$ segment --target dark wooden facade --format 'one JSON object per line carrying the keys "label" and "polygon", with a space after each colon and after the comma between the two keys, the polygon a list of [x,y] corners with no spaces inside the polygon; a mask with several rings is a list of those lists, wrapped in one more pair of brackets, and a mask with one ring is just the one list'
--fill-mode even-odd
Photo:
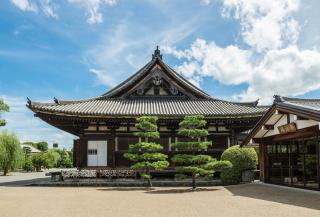
{"label": "dark wooden facade", "polygon": [[158,48],[152,56],[152,60],[132,76],[108,92],[98,97],[86,100],[70,101],[54,100],[54,103],[39,103],[29,100],[27,106],[34,112],[37,117],[54,126],[79,137],[74,142],[74,165],[79,168],[88,167],[88,144],[94,141],[107,141],[107,167],[127,167],[130,163],[122,157],[128,149],[128,145],[140,141],[132,133],[136,131],[135,124],[135,119],[140,116],[147,115],[154,115],[159,117],[158,125],[161,137],[158,141],[164,148],[164,152],[170,156],[177,151],[171,148],[170,144],[174,142],[184,140],[177,134],[179,123],[185,115],[203,114],[206,118],[209,135],[206,140],[213,141],[213,146],[205,152],[219,159],[222,152],[231,145],[241,142],[244,132],[252,128],[268,108],[258,106],[257,102],[239,103],[230,102],[213,98],[186,80],[163,61]]}
{"label": "dark wooden facade", "polygon": [[271,183],[315,190],[320,190],[320,121],[320,100],[316,99],[303,99],[289,98],[276,96],[274,104],[269,110],[261,119],[247,137],[242,144],[248,146],[258,144],[259,146],[260,176],[262,181]]}

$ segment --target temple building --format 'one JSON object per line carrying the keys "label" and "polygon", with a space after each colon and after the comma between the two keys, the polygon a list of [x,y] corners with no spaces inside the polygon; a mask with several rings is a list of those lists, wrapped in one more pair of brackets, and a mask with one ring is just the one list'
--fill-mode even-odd
{"label": "temple building", "polygon": [[243,133],[252,128],[266,111],[268,107],[257,105],[257,101],[244,103],[232,102],[217,99],[212,97],[185,79],[164,62],[158,47],[152,56],[152,60],[127,79],[109,91],[95,98],[71,101],[60,100],[55,98],[53,103],[40,103],[29,100],[27,105],[39,118],[53,126],[79,137],[74,142],[74,166],[79,168],[90,167],[94,168],[105,167],[109,168],[126,167],[130,164],[122,155],[128,150],[128,145],[140,141],[132,133],[136,131],[135,124],[135,119],[140,116],[150,115],[159,117],[158,125],[161,137],[157,140],[164,148],[164,152],[170,156],[178,151],[172,149],[170,144],[177,141],[183,141],[187,139],[178,135],[179,122],[187,115],[201,114],[206,117],[209,134],[205,139],[213,141],[213,146],[205,152],[219,159],[222,152],[231,145],[239,143],[243,140]]}
{"label": "temple building", "polygon": [[316,190],[320,190],[320,112],[320,99],[303,99],[275,96],[274,104],[270,108],[260,120],[243,142],[242,146],[248,146],[259,145],[260,175],[261,180],[266,182],[294,187],[305,188]]}

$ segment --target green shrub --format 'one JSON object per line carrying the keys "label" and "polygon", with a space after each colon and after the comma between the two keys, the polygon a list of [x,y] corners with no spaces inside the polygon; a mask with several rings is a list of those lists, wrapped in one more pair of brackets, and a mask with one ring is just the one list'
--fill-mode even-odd
{"label": "green shrub", "polygon": [[33,166],[32,162],[31,157],[27,158],[26,158],[23,165],[23,170],[28,171],[26,172],[33,171]]}
{"label": "green shrub", "polygon": [[256,169],[258,162],[258,157],[256,151],[252,148],[241,148],[237,145],[231,147],[224,151],[221,157],[221,160],[225,161],[229,161],[231,162],[233,166],[229,168],[222,170],[221,175],[221,181],[225,184],[236,184],[240,182],[242,177],[242,172],[246,170],[252,170]]}
{"label": "green shrub", "polygon": [[37,172],[40,172],[43,167],[44,169],[47,165],[47,161],[45,153],[37,153],[33,155],[32,156],[32,163],[34,167]]}

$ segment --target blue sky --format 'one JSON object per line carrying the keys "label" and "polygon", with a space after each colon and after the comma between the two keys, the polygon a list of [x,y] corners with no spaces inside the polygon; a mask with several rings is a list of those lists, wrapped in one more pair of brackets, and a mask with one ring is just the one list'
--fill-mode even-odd
{"label": "blue sky", "polygon": [[250,1],[238,0],[156,0],[56,0],[6,0],[0,2],[0,96],[8,102],[12,111],[4,116],[8,121],[7,128],[16,132],[22,141],[31,140],[37,141],[46,140],[50,143],[59,142],[62,146],[71,147],[73,136],[56,129],[33,117],[32,113],[25,108],[26,96],[36,101],[52,101],[53,97],[60,99],[82,99],[100,95],[133,73],[149,61],[156,45],[160,45],[165,61],[188,79],[215,97],[234,101],[249,101],[259,98],[262,104],[271,104],[273,94],[292,96],[320,98],[320,54],[318,50],[320,43],[320,22],[317,14],[320,8],[320,3],[315,0],[284,0],[280,2],[275,0],[254,0]]}

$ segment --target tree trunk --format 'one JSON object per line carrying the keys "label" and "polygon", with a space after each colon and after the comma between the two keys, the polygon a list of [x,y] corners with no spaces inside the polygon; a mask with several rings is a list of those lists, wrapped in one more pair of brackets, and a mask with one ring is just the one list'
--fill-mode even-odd
{"label": "tree trunk", "polygon": [[[148,187],[152,187],[151,178],[150,178],[147,179],[148,185]],[[146,174],[150,177],[150,171],[148,168],[146,171]]]}
{"label": "tree trunk", "polygon": [[196,175],[194,172],[192,175],[192,188],[193,190],[196,189]]}
{"label": "tree trunk", "polygon": [[3,175],[4,176],[6,176],[8,172],[8,168],[4,168]]}

